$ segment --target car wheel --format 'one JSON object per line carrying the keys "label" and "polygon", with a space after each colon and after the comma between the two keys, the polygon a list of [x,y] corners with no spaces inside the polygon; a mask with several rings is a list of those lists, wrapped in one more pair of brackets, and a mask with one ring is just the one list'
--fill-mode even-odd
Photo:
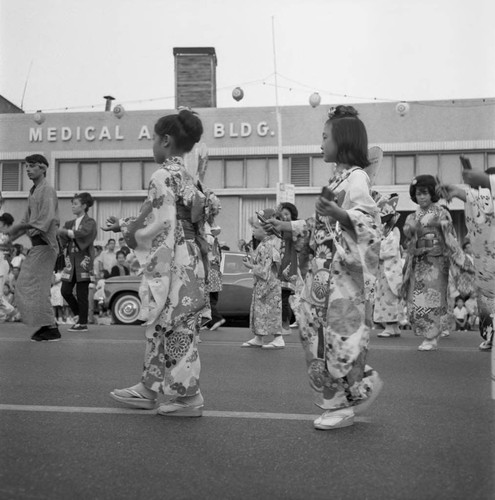
{"label": "car wheel", "polygon": [[122,293],[117,296],[112,305],[112,312],[115,323],[122,324],[134,324],[138,320],[141,304],[139,297],[133,293]]}

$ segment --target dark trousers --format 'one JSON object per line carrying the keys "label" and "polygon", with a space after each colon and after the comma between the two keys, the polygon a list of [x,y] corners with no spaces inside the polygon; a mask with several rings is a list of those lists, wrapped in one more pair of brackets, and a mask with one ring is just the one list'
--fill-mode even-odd
{"label": "dark trousers", "polygon": [[286,324],[284,325],[290,324],[292,317],[292,310],[289,303],[289,299],[292,294],[291,290],[286,288],[282,288],[282,321],[283,325]]}
{"label": "dark trousers", "polygon": [[219,297],[219,292],[210,292],[209,295],[211,314],[212,318],[210,323],[208,323],[212,326],[219,321],[221,321],[223,318],[218,311],[217,306],[218,301]]}
{"label": "dark trousers", "polygon": [[[62,281],[61,294],[69,306],[73,314],[79,316],[79,324],[83,325],[87,325],[88,321],[88,301],[89,281],[80,282],[76,282],[75,272],[71,282]],[[74,285],[76,288],[77,299],[73,293]]]}

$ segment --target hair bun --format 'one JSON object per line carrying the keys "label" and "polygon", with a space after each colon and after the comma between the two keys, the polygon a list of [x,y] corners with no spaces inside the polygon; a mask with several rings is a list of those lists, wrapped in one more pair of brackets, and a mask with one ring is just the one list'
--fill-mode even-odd
{"label": "hair bun", "polygon": [[330,119],[347,118],[357,118],[359,114],[357,110],[353,106],[339,105],[335,107],[330,108],[328,115]]}
{"label": "hair bun", "polygon": [[203,127],[201,121],[196,113],[188,109],[181,109],[178,113],[178,119],[187,135],[196,142],[199,141],[203,132]]}

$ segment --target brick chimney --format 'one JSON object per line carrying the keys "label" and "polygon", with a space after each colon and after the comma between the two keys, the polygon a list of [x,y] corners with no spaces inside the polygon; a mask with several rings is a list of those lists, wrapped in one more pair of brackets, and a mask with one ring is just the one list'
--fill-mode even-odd
{"label": "brick chimney", "polygon": [[214,47],[174,47],[173,51],[175,62],[175,100],[176,108],[183,106],[194,108],[199,108],[216,107],[217,103],[216,94],[216,71],[217,59]]}

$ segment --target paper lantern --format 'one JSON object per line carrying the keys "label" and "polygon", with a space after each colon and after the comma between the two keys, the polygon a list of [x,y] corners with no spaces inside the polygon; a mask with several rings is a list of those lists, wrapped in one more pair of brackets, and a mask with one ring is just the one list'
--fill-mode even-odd
{"label": "paper lantern", "polygon": [[124,115],[125,111],[124,107],[120,104],[117,104],[113,109],[113,114],[119,119]]}
{"label": "paper lantern", "polygon": [[236,87],[232,92],[232,96],[234,100],[239,101],[243,99],[244,95],[242,88],[238,87]]}
{"label": "paper lantern", "polygon": [[314,92],[314,93],[310,95],[309,100],[310,105],[314,108],[315,108],[320,105],[321,101],[321,97],[318,92]]}
{"label": "paper lantern", "polygon": [[46,118],[42,111],[41,110],[37,110],[33,118],[36,124],[40,125],[44,122]]}
{"label": "paper lantern", "polygon": [[396,106],[396,111],[400,116],[404,116],[408,114],[410,109],[410,107],[408,103],[406,102],[399,102]]}

